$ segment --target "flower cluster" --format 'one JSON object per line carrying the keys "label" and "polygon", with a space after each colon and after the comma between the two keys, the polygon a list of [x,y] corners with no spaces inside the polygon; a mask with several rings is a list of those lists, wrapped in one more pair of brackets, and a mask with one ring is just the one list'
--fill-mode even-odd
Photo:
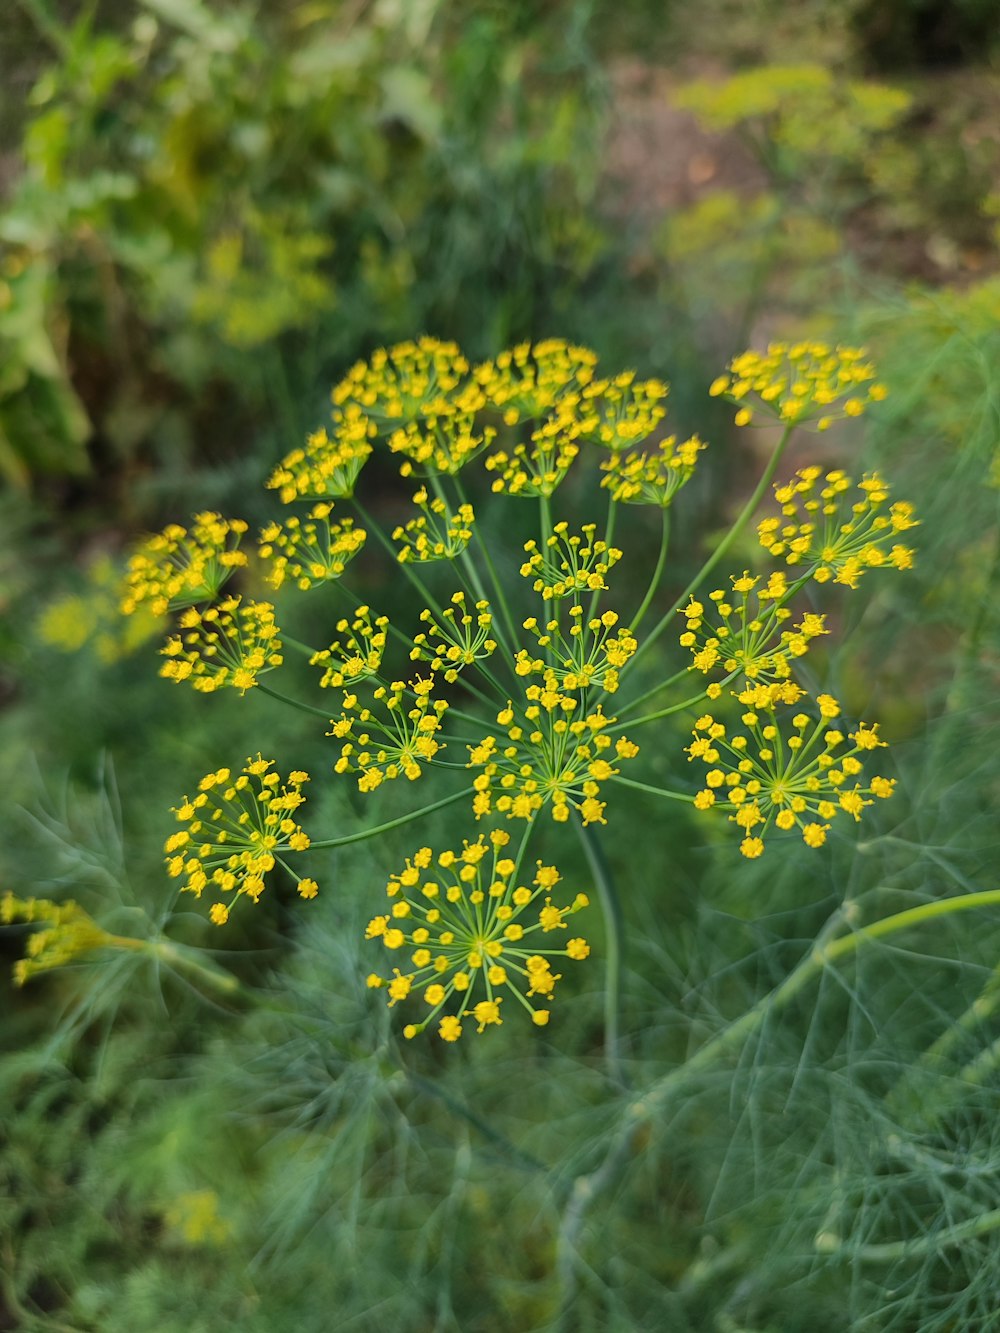
{"label": "flower cluster", "polygon": [[[554,957],[586,958],[584,939],[564,939],[567,917],[587,903],[556,904],[557,870],[540,862],[530,886],[519,882],[520,866],[537,819],[547,811],[554,824],[604,825],[615,783],[729,813],[747,857],[759,856],[771,831],[798,830],[809,846],[821,846],[836,814],[859,818],[867,805],[892,793],[891,779],[861,773],[864,753],[881,745],[876,727],[839,728],[837,703],[824,694],[811,709],[795,677],[801,660],[828,629],[823,614],[788,605],[810,580],[854,586],[867,568],[909,566],[913,554],[895,539],[916,520],[873,473],[854,490],[845,474],[808,466],[774,489],[780,514],[759,524],[759,543],[784,566],[760,576],[745,570],[711,592],[699,590],[707,563],[683,597],[681,641],[699,678],[696,699],[660,705],[661,694],[682,680],[649,660],[648,687],[627,691],[637,660],[670,625],[670,611],[640,646],[639,635],[668,565],[668,522],[648,587],[630,622],[608,606],[609,579],[624,554],[611,540],[622,502],[666,511],[690,479],[705,446],[698,436],[661,438],[668,388],[658,379],[598,374],[595,353],[561,340],[524,343],[477,367],[453,344],[424,338],[381,351],[353,367],[333,390],[332,423],[285,457],[268,482],[283,503],[303,502],[305,511],[264,526],[258,549],[269,585],[292,593],[343,580],[328,618],[316,597],[314,647],[284,636],[317,670],[312,687],[324,704],[287,701],[328,719],[333,772],[354,775],[363,794],[439,766],[465,788],[390,822],[390,827],[460,801],[488,833],[436,857],[424,846],[388,884],[390,909],[367,928],[400,961],[389,976],[369,979],[392,1003],[419,994],[427,1016],[405,1028],[409,1037],[433,1024],[444,1041],[455,1041],[469,1019],[481,1030],[501,1022],[512,994],[543,1025],[559,974]],[[284,661],[275,607],[222,590],[229,573],[248,559],[238,546],[247,524],[203,513],[189,532],[176,526],[147,541],[130,563],[123,604],[180,612],[161,674],[208,692],[228,685],[245,693]],[[189,893],[212,889],[211,919],[222,924],[238,897],[260,898],[268,872],[311,844],[296,820],[305,773],[282,779],[260,755],[235,776],[220,768],[175,810],[180,827],[167,842],[168,870]],[[803,341],[739,355],[711,389],[736,404],[738,424],[766,418],[790,427],[856,416],[885,394],[862,350]],[[623,733],[722,696],[728,685],[742,709],[741,725],[702,715],[686,754],[707,769],[695,796],[621,776],[639,747]],[[375,447],[414,480],[413,514],[388,533],[341,515]],[[534,538],[521,526],[529,506],[514,504],[516,523],[488,526],[490,534],[516,532],[523,556],[494,560],[459,474],[478,458],[492,493],[539,500]],[[390,622],[347,586],[370,533],[396,558],[395,577],[412,585],[410,624]],[[590,468],[589,492],[602,498],[606,518],[570,529],[552,499],[571,467]],[[516,858],[507,855],[512,825],[524,834]],[[723,543],[728,550],[750,515],[744,513]],[[298,880],[302,897],[316,895],[314,880]],[[637,716],[639,704],[656,695],[653,711]],[[611,695],[624,722],[604,713]],[[770,476],[789,436],[777,441]]]}
{"label": "flower cluster", "polygon": [[419,632],[414,635],[411,660],[430,662],[432,671],[441,672],[446,683],[454,683],[463,667],[486,658],[496,652],[497,642],[492,636],[493,616],[488,600],[480,599],[469,609],[464,592],[459,591],[452,596],[450,605],[442,609],[439,617],[427,608],[420,613],[420,620],[429,626],[429,632]]}
{"label": "flower cluster", "polygon": [[446,700],[431,698],[435,680],[419,678],[408,684],[398,680],[374,690],[374,701],[381,705],[378,714],[359,702],[357,694],[345,694],[341,716],[331,720],[331,730],[327,734],[343,741],[339,757],[333,771],[359,773],[358,786],[363,793],[373,791],[384,781],[404,776],[413,782],[444,746],[436,737],[448,705]]}
{"label": "flower cluster", "polygon": [[491,444],[496,434],[495,428],[487,426],[477,435],[474,430],[475,415],[472,411],[430,418],[424,423],[412,422],[395,430],[388,438],[390,451],[406,456],[400,470],[404,477],[412,475],[414,469],[454,476],[474,457]]}
{"label": "flower cluster", "polygon": [[202,611],[192,607],[182,613],[179,623],[183,633],[170,635],[161,652],[167,659],[160,670],[160,675],[176,682],[189,681],[196,690],[208,693],[229,686],[244,692],[258,684],[258,676],[283,664],[282,647],[272,605],[264,602],[244,602],[238,597],[231,597]]}
{"label": "flower cluster", "polygon": [[340,578],[350,562],[363,548],[367,535],[363,529],[356,527],[350,517],[331,523],[332,504],[323,502],[312,507],[305,521],[293,516],[280,523],[271,523],[261,532],[260,557],[272,565],[266,581],[277,590],[290,579],[301,592]]}
{"label": "flower cluster", "polygon": [[112,947],[134,947],[138,942],[111,935],[97,924],[84,909],[71,900],[58,903],[45,899],[19,899],[7,891],[0,899],[0,924],[7,925],[18,921],[43,926],[29,937],[25,956],[15,963],[13,971],[15,984],[21,986],[35,974],[64,966],[96,949]]}
{"label": "flower cluster", "polygon": [[387,990],[390,1007],[405,999],[419,999],[426,1008],[426,1017],[403,1028],[405,1037],[412,1038],[436,1021],[438,1034],[444,1041],[455,1042],[463,1033],[463,1018],[478,1024],[478,1031],[503,1022],[501,1006],[509,995],[527,1010],[536,1026],[549,1022],[548,1003],[562,974],[552,971],[552,959],[583,960],[590,954],[589,944],[581,937],[565,938],[567,919],[589,903],[585,894],[577,894],[570,905],[560,907],[552,899],[561,877],[555,867],[538,863],[531,885],[517,884],[518,864],[505,853],[510,836],[500,829],[465,844],[460,852],[444,851],[435,858],[430,848],[422,847],[386,885],[391,910],[370,920],[366,938],[381,941],[393,959],[400,959],[389,978],[373,973],[368,978],[369,988]]}
{"label": "flower cluster", "polygon": [[607,611],[584,622],[584,612],[580,603],[570,606],[568,634],[564,632],[559,620],[549,620],[542,628],[535,617],[528,618],[522,626],[535,636],[539,648],[547,658],[534,657],[525,649],[520,650],[515,660],[515,670],[518,675],[543,675],[548,688],[581,691],[596,688],[611,694],[618,690],[620,672],[637,650],[637,640],[628,627],[620,626],[617,612]]}
{"label": "flower cluster", "polygon": [[310,658],[310,664],[324,668],[320,683],[321,687],[350,688],[378,674],[386,644],[389,621],[384,615],[373,620],[369,606],[360,606],[352,619],[343,618],[336,623],[336,631],[342,637]]}
{"label": "flower cluster", "polygon": [[485,460],[485,469],[495,474],[492,486],[493,492],[528,498],[537,497],[550,497],[564,478],[580,450],[579,442],[580,426],[571,403],[558,404],[553,414],[532,431],[528,443],[518,442],[511,451],[498,450]]}
{"label": "flower cluster", "polygon": [[440,496],[429,497],[427,490],[422,487],[413,495],[413,502],[422,511],[419,515],[394,529],[391,536],[400,546],[397,557],[400,563],[428,563],[444,559],[455,560],[467,547],[472,537],[472,528],[475,518],[472,506],[463,502],[453,511]]}
{"label": "flower cluster", "polygon": [[570,535],[567,522],[559,522],[541,550],[533,539],[524,544],[524,549],[528,557],[519,570],[522,576],[533,580],[533,589],[541,594],[544,600],[560,599],[583,592],[596,592],[608,589],[603,577],[622,557],[622,551],[595,537],[596,524],[584,524],[581,535]]}
{"label": "flower cluster", "polygon": [[364,413],[380,426],[417,421],[422,418],[446,418],[458,410],[466,412],[475,408],[476,396],[469,405],[462,401],[462,385],[470,366],[456,344],[427,337],[401,343],[390,349],[378,349],[367,362],[358,362],[332,391],[335,407],[346,408],[351,406]]}
{"label": "flower cluster", "polygon": [[581,437],[615,453],[639,443],[651,435],[665,415],[665,409],[661,404],[668,394],[668,386],[659,380],[636,381],[635,373],[630,371],[608,379],[591,382],[582,391],[579,411]]}
{"label": "flower cluster", "polygon": [[305,447],[292,450],[274,471],[266,484],[268,488],[277,490],[281,501],[286,504],[301,499],[344,499],[352,496],[361,471],[372,452],[371,440],[375,433],[375,425],[352,404],[342,411],[335,411],[333,439],[324,427],[308,436]]}
{"label": "flower cluster", "polygon": [[243,520],[227,520],[212,511],[195,515],[190,530],[175,524],[144,540],[128,560],[122,591],[121,608],[123,614],[131,615],[141,606],[157,617],[173,610],[212,600],[225,584],[234,569],[247,564],[247,555],[238,547],[248,525]]}
{"label": "flower cluster", "polygon": [[843,812],[859,821],[863,809],[876,799],[891,796],[895,780],[873,775],[864,787],[857,779],[862,771],[861,755],[883,746],[876,727],[861,723],[847,735],[832,723],[840,716],[840,706],[831,695],[818,695],[818,719],[803,711],[795,712],[787,723],[785,710],[797,706],[805,691],[790,681],[751,685],[736,696],[745,709],[741,719],[745,731],[734,731],[708,713],[695,722],[693,743],[686,749],[690,759],[706,764],[705,787],[697,793],[695,804],[698,809],[720,808],[734,812],[728,816],[742,832],[741,853],[753,859],[764,851],[764,836],[772,827],[785,831],[798,827],[808,847],[823,846],[833,817]]}
{"label": "flower cluster", "polygon": [[871,403],[884,400],[887,390],[875,380],[875,369],[865,358],[864,349],[841,346],[833,348],[818,342],[804,342],[796,344],[772,343],[764,354],[748,351],[734,358],[727,373],[715,379],[709,391],[712,396],[724,396],[740,406],[734,419],[739,426],[750,424],[758,415],[792,426],[814,420],[818,429],[825,430],[838,418],[860,416]]}
{"label": "flower cluster", "polygon": [[692,655],[692,668],[706,674],[718,666],[728,674],[738,672],[748,681],[784,680],[790,678],[792,661],[805,655],[812,640],[827,633],[824,615],[805,613],[793,628],[782,628],[793,614],[783,603],[790,594],[785,574],[775,571],[766,583],[745,571],[739,576],[731,576],[732,591],[714,590],[707,596],[719,623],[709,626],[705,622],[706,609],[702,602],[692,599],[683,610],[687,626],[680,637],[681,646],[689,648]]}
{"label": "flower cluster", "polygon": [[862,497],[852,504],[846,496],[854,483],[841,469],[825,473],[816,465],[799,470],[791,481],[773,488],[786,522],[772,516],[760,521],[757,538],[770,555],[783,558],[788,566],[802,566],[819,584],[832,580],[854,589],[865,570],[887,566],[902,570],[912,568],[913,550],[891,541],[897,534],[916,526],[912,505],[904,501],[888,505],[889,489],[878,473],[866,474],[856,486]]}
{"label": "flower cluster", "polygon": [[[244,896],[257,903],[265,887],[266,877],[280,861],[284,854],[307,850],[311,841],[293,817],[305,800],[300,788],[310,780],[306,772],[291,772],[285,784],[274,768],[274,760],[248,759],[241,773],[234,777],[226,767],[204,776],[193,799],[187,797],[173,811],[182,828],[169,837],[164,846],[169,876],[184,879],[181,889],[200,898],[207,887],[222,895],[212,906],[209,913],[213,922],[220,925],[228,921],[233,903]],[[298,879],[298,893],[304,898],[316,897],[318,890],[314,879]]]}
{"label": "flower cluster", "polygon": [[491,734],[469,749],[469,768],[482,770],[474,780],[474,813],[478,819],[495,810],[509,819],[532,820],[544,806],[551,805],[552,818],[559,823],[568,821],[571,809],[576,809],[583,824],[604,823],[605,803],[599,799],[602,784],[619,772],[611,760],[633,758],[639,748],[622,735],[614,743],[606,728],[616,720],[605,716],[599,707],[583,716],[572,716],[582,711],[577,696],[559,691],[551,675],[541,684],[530,684],[525,691],[525,703],[516,711],[511,701],[498,713],[496,721],[506,734],[506,743]]}
{"label": "flower cluster", "polygon": [[531,345],[524,342],[475,369],[475,378],[490,405],[500,410],[506,426],[514,426],[526,420],[542,418],[558,405],[578,403],[583,388],[593,381],[597,357],[593,351],[555,338]]}
{"label": "flower cluster", "polygon": [[654,450],[614,454],[602,462],[601,467],[605,474],[600,484],[610,491],[612,499],[617,502],[654,505],[666,510],[676,494],[692,477],[700,452],[707,446],[695,435],[678,444],[674,435],[662,440]]}

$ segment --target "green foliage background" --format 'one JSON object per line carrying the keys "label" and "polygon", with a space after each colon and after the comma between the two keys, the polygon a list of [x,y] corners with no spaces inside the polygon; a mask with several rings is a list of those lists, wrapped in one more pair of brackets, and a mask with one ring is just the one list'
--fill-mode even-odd
{"label": "green foliage background", "polygon": [[[219,4],[180,0],[57,6],[26,0],[3,37],[5,189],[0,214],[0,465],[6,484],[0,554],[2,882],[18,894],[76,898],[108,929],[147,938],[164,930],[204,971],[126,953],[92,957],[16,991],[3,975],[0,1088],[0,1329],[87,1331],[564,1330],[988,1330],[1000,1305],[999,912],[986,906],[864,942],[833,964],[809,962],[838,933],[947,897],[997,888],[1000,417],[995,144],[973,132],[997,105],[996,35],[975,4],[954,7],[948,36],[959,73],[928,69],[927,5],[811,5],[605,6],[597,3]],[[723,829],[681,810],[620,806],[605,844],[626,908],[625,1090],[607,1079],[602,1059],[601,957],[550,1031],[526,1035],[513,1024],[447,1053],[409,1043],[364,985],[371,896],[410,848],[407,831],[329,855],[322,896],[310,905],[276,893],[222,935],[170,895],[159,854],[173,802],[208,767],[244,754],[251,731],[306,768],[328,768],[325,746],[266,700],[206,699],[157,681],[155,644],[130,642],[113,611],[113,577],[122,546],[136,532],[207,506],[253,512],[260,476],[325,415],[329,383],[372,347],[427,331],[487,356],[516,338],[560,334],[594,346],[605,361],[671,380],[671,419],[711,440],[704,476],[680,514],[693,569],[744,496],[754,463],[705,405],[705,388],[728,355],[778,328],[867,343],[891,394],[862,433],[824,436],[822,457],[856,472],[879,466],[920,512],[917,569],[837,608],[841,646],[825,665],[834,691],[890,739],[900,788],[877,816],[820,854],[777,844],[759,865],[742,862]],[[709,122],[704,83],[737,74],[722,129],[755,163],[751,187],[720,179],[664,214],[621,217],[608,182],[620,65],[641,55],[674,65],[670,95]],[[357,820],[355,792],[323,791],[316,826]],[[0,947],[13,962],[26,932],[2,929]],[[378,817],[401,813],[404,794],[383,792]],[[844,137],[802,134],[818,113]],[[585,879],[585,863],[559,855],[567,879]]]}

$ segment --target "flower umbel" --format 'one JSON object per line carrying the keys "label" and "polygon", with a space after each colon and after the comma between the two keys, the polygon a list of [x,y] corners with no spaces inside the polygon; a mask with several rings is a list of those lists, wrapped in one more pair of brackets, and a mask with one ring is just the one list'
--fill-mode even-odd
{"label": "flower umbel", "polygon": [[441,672],[446,683],[455,683],[462,668],[491,656],[496,650],[498,642],[492,637],[493,615],[487,600],[479,600],[470,609],[463,591],[459,591],[452,596],[450,604],[443,609],[439,617],[426,608],[420,613],[420,620],[429,626],[429,632],[418,632],[414,637],[414,647],[410,655],[412,660],[429,662],[433,671]]}
{"label": "flower umbel", "polygon": [[567,821],[574,807],[585,825],[604,821],[605,804],[599,798],[600,784],[619,773],[610,760],[633,758],[639,748],[623,736],[614,742],[605,730],[615,719],[606,717],[599,707],[584,716],[572,717],[581,710],[578,697],[558,690],[550,677],[544,683],[527,686],[524,705],[516,712],[511,702],[497,715],[497,723],[507,731],[507,744],[490,735],[469,749],[469,767],[483,769],[474,781],[474,812],[478,818],[495,810],[510,819],[530,820],[547,804],[551,804],[553,819],[559,823]]}
{"label": "flower umbel", "polygon": [[[284,784],[272,761],[258,757],[248,760],[240,774],[234,777],[228,768],[221,768],[202,779],[195,797],[185,799],[174,810],[177,821],[184,826],[168,838],[164,848],[168,873],[173,878],[185,877],[181,889],[200,898],[207,887],[221,895],[209,911],[214,924],[225,924],[236,901],[245,896],[257,903],[265,887],[265,879],[284,854],[307,850],[311,841],[293,817],[305,800],[300,788],[310,780],[306,773],[294,770]],[[302,879],[298,888],[303,898],[315,897],[315,881]]]}
{"label": "flower umbel", "polygon": [[247,556],[238,546],[248,524],[241,520],[228,520],[211,511],[195,515],[190,530],[175,524],[146,539],[130,557],[124,577],[121,605],[122,614],[130,615],[141,606],[149,609],[154,616],[214,599],[234,570],[247,564]]}
{"label": "flower umbel", "polygon": [[698,809],[722,808],[733,812],[728,816],[742,832],[741,853],[752,859],[764,852],[764,837],[772,827],[786,832],[797,827],[808,847],[822,846],[833,819],[842,812],[859,821],[864,808],[893,793],[894,780],[874,775],[864,787],[857,779],[864,768],[859,756],[882,746],[877,727],[861,723],[847,735],[833,724],[841,708],[832,696],[821,694],[817,699],[819,718],[798,710],[788,719],[785,710],[798,704],[805,692],[791,682],[752,685],[736,696],[746,710],[742,716],[743,731],[734,731],[708,713],[695,722],[694,738],[687,751],[690,760],[700,760],[708,767],[704,786],[693,802]]}
{"label": "flower umbel", "polygon": [[523,343],[476,368],[474,374],[490,405],[501,410],[505,425],[512,426],[526,420],[539,420],[562,402],[574,406],[579,402],[582,388],[592,382],[597,359],[595,352],[559,339],[549,339],[533,345]]}
{"label": "flower umbel", "polygon": [[475,413],[471,411],[459,412],[453,411],[445,415],[433,417],[424,425],[412,422],[392,432],[388,439],[389,449],[405,456],[400,468],[401,475],[408,477],[417,471],[455,476],[476,455],[491,444],[497,432],[491,427],[484,427],[477,435],[474,430]]}
{"label": "flower umbel", "polygon": [[686,619],[686,628],[679,641],[692,652],[692,668],[706,674],[718,667],[728,673],[738,672],[748,681],[765,681],[790,678],[793,661],[805,655],[813,638],[827,633],[824,616],[806,612],[795,626],[785,629],[793,613],[783,602],[790,594],[785,575],[777,570],[762,587],[762,580],[745,572],[739,576],[731,576],[732,591],[717,589],[708,594],[712,613],[720,623],[708,626],[704,617],[709,613],[700,601],[692,599],[682,612]]}
{"label": "flower umbel", "polygon": [[668,385],[657,379],[638,381],[634,372],[628,371],[609,379],[592,382],[582,389],[579,411],[582,438],[617,453],[646,439],[656,428],[665,415],[665,408],[661,405],[668,395]]}
{"label": "flower umbel", "polygon": [[736,425],[746,425],[760,417],[796,426],[813,420],[820,431],[826,429],[838,418],[860,416],[872,402],[884,400],[887,390],[875,381],[876,371],[866,359],[865,349],[811,342],[793,344],[771,343],[764,354],[748,350],[732,360],[728,372],[715,380],[708,391],[713,396],[723,396],[740,406],[735,417]]}
{"label": "flower umbel", "polygon": [[471,504],[463,503],[453,510],[438,496],[430,497],[425,487],[421,487],[413,496],[413,503],[422,511],[419,515],[394,529],[392,537],[400,546],[397,557],[400,563],[428,563],[444,559],[454,560],[465,550],[471,539],[475,516]]}
{"label": "flower umbel", "polygon": [[610,693],[617,692],[621,671],[636,651],[637,641],[628,627],[620,627],[618,614],[609,610],[584,622],[584,608],[576,601],[569,609],[569,627],[567,635],[558,620],[550,620],[542,628],[534,617],[527,619],[522,626],[536,637],[538,647],[546,656],[546,660],[532,656],[528,650],[522,649],[515,660],[515,669],[518,675],[542,675],[548,688],[584,691],[592,687]]}
{"label": "flower umbel", "polygon": [[693,476],[699,453],[707,446],[696,435],[678,444],[674,435],[662,440],[654,450],[646,451],[639,450],[625,454],[617,453],[602,462],[601,467],[605,474],[600,484],[610,491],[612,499],[617,502],[654,505],[666,510],[672,502],[676,494]]}
{"label": "flower umbel", "polygon": [[532,539],[523,546],[528,558],[519,569],[522,576],[533,580],[532,586],[545,600],[560,599],[580,593],[607,590],[604,575],[622,558],[622,551],[596,538],[596,524],[584,524],[580,535],[570,533],[566,521],[556,524],[543,549]]}
{"label": "flower umbel", "polygon": [[350,688],[362,681],[378,674],[387,639],[388,617],[378,615],[373,622],[369,606],[360,606],[352,619],[343,618],[336,623],[336,632],[342,636],[327,648],[316,653],[310,659],[310,664],[324,667],[320,683],[322,687]]}
{"label": "flower umbel", "polygon": [[902,501],[888,505],[889,489],[878,473],[865,474],[857,486],[861,498],[851,503],[847,495],[854,483],[839,469],[824,474],[820,467],[812,466],[799,470],[790,482],[775,486],[775,495],[786,521],[771,516],[758,524],[758,540],[771,556],[782,557],[789,566],[804,566],[806,573],[820,583],[831,580],[854,588],[866,569],[889,567],[904,570],[912,567],[914,552],[892,540],[898,534],[917,525],[911,504]]}
{"label": "flower umbel", "polygon": [[[383,428],[392,424],[449,416],[457,409],[455,401],[470,367],[456,344],[426,337],[375,351],[368,362],[358,362],[332,391],[332,399],[337,408],[352,405],[370,417]],[[473,399],[475,406],[481,405],[482,395],[480,391]]]}
{"label": "flower umbel", "polygon": [[281,665],[283,661],[279,631],[274,618],[274,607],[270,603],[248,602],[234,596],[202,611],[192,607],[181,614],[180,627],[184,633],[170,636],[161,652],[168,659],[160,669],[160,675],[176,682],[189,680],[195,689],[205,693],[229,686],[244,692],[258,684],[258,676]]}
{"label": "flower umbel", "polygon": [[370,441],[375,432],[374,424],[355,407],[349,406],[344,412],[335,411],[333,439],[324,427],[308,436],[305,447],[294,450],[288,454],[266,483],[269,488],[277,490],[281,501],[286,504],[301,499],[344,499],[353,495],[358,477],[372,450]]}
{"label": "flower umbel", "polygon": [[0,924],[19,922],[43,926],[29,937],[25,956],[15,963],[13,971],[15,984],[21,986],[35,974],[64,966],[96,949],[121,947],[139,947],[139,942],[112,935],[99,926],[86,911],[70,900],[59,903],[39,898],[19,899],[8,891],[0,899]]}
{"label": "flower umbel", "polygon": [[345,741],[333,771],[340,773],[357,772],[359,791],[374,791],[382,782],[404,776],[413,782],[444,746],[435,737],[441,726],[441,719],[448,706],[446,701],[432,699],[433,679],[418,679],[408,684],[399,680],[374,690],[374,700],[380,707],[378,713],[360,704],[355,694],[344,695],[342,716],[331,721],[332,730],[327,734]]}
{"label": "flower umbel", "polygon": [[391,977],[369,975],[369,987],[388,990],[390,1008],[403,999],[419,999],[430,1009],[421,1022],[404,1027],[404,1035],[411,1039],[437,1020],[439,1037],[449,1042],[459,1039],[464,1029],[463,1019],[475,1022],[479,1033],[504,1021],[500,1008],[505,998],[514,997],[539,1027],[549,1022],[549,1009],[531,1002],[537,996],[545,1007],[562,975],[552,971],[551,958],[582,960],[591,952],[584,938],[565,939],[568,918],[589,904],[586,895],[578,893],[570,905],[558,907],[552,896],[561,878],[555,867],[538,864],[531,886],[517,883],[517,863],[505,854],[510,835],[496,830],[455,852],[445,851],[434,857],[430,848],[422,847],[386,885],[391,911],[370,921],[365,937],[380,940],[400,966],[393,967]]}
{"label": "flower umbel", "polygon": [[301,592],[340,578],[350,562],[364,546],[367,534],[364,530],[355,526],[351,517],[330,523],[331,504],[325,502],[313,506],[304,522],[296,516],[289,517],[283,524],[271,523],[261,532],[260,557],[272,565],[266,581],[276,589],[280,588],[289,578]]}

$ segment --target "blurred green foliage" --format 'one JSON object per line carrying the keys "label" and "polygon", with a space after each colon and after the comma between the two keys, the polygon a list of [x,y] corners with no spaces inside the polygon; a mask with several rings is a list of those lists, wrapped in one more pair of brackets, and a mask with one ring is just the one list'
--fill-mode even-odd
{"label": "blurred green foliage", "polygon": [[484,345],[549,316],[547,284],[566,271],[585,283],[609,241],[589,205],[595,185],[602,104],[588,92],[587,48],[548,54],[546,40],[572,6],[558,6],[524,38],[524,15],[495,5],[310,3],[213,6],[198,0],[143,0],[106,23],[104,6],[89,2],[70,24],[41,23],[55,51],[30,88],[17,176],[0,213],[0,464],[8,481],[25,487],[35,477],[84,473],[95,459],[118,469],[136,454],[197,458],[197,425],[219,420],[230,452],[262,401],[260,364],[292,364],[305,355],[328,365],[405,332],[437,325]]}
{"label": "blurred green foliage", "polygon": [[988,116],[996,90],[988,84],[959,93],[961,109],[945,107],[933,85],[924,91],[857,79],[818,63],[766,64],[726,77],[684,82],[672,95],[673,104],[694,114],[701,126],[715,134],[732,134],[748,149],[758,182],[735,191],[724,182],[704,189],[693,203],[670,214],[661,227],[656,249],[666,265],[664,287],[685,289],[691,307],[703,317],[725,288],[745,338],[762,308],[808,319],[802,327],[819,331],[839,301],[869,272],[908,278],[977,272],[994,252],[990,224],[996,168],[995,154],[976,129],[979,118]]}

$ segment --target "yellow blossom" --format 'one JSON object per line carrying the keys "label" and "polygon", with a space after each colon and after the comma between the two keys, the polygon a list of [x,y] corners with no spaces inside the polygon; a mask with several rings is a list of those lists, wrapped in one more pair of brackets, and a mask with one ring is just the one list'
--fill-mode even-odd
{"label": "yellow blossom", "polygon": [[[548,1021],[548,1010],[537,1010],[530,1000],[537,994],[550,999],[561,975],[552,971],[550,958],[583,959],[589,955],[589,945],[577,936],[564,947],[548,947],[551,935],[566,925],[565,919],[588,905],[584,894],[562,907],[552,897],[561,880],[556,868],[538,862],[532,885],[517,883],[517,864],[505,854],[510,835],[499,829],[465,844],[461,853],[443,852],[434,858],[429,848],[421,848],[387,884],[392,916],[376,916],[365,931],[368,939],[380,939],[390,950],[411,949],[411,970],[397,967],[387,984],[391,1005],[416,993],[431,1012],[410,1031],[414,1036],[439,1019],[438,1033],[444,1041],[456,1041],[463,1031],[462,1018],[472,1018],[479,1032],[502,1021],[500,1009],[505,994],[516,998],[539,1026]],[[400,920],[399,939],[388,940],[388,920]],[[450,1002],[458,1003],[454,1012],[443,1012]]]}
{"label": "yellow blossom", "polygon": [[243,520],[226,520],[216,513],[205,512],[194,516],[190,530],[175,524],[142,542],[129,559],[123,583],[121,606],[123,614],[130,615],[140,607],[146,608],[155,616],[163,616],[167,611],[212,601],[235,569],[247,565],[247,555],[239,549],[240,540],[248,526]]}
{"label": "yellow blossom", "polygon": [[[236,777],[225,767],[201,779],[196,797],[187,798],[173,811],[182,828],[168,839],[165,846],[167,870],[172,878],[183,878],[181,889],[200,898],[207,888],[221,895],[209,910],[213,923],[221,925],[228,921],[234,903],[242,896],[257,902],[264,889],[266,878],[285,854],[309,846],[309,840],[293,817],[304,801],[300,788],[309,780],[307,774],[296,770],[284,784],[270,759],[249,759]],[[302,879],[298,887],[302,898],[314,898],[319,890],[314,880]]]}

